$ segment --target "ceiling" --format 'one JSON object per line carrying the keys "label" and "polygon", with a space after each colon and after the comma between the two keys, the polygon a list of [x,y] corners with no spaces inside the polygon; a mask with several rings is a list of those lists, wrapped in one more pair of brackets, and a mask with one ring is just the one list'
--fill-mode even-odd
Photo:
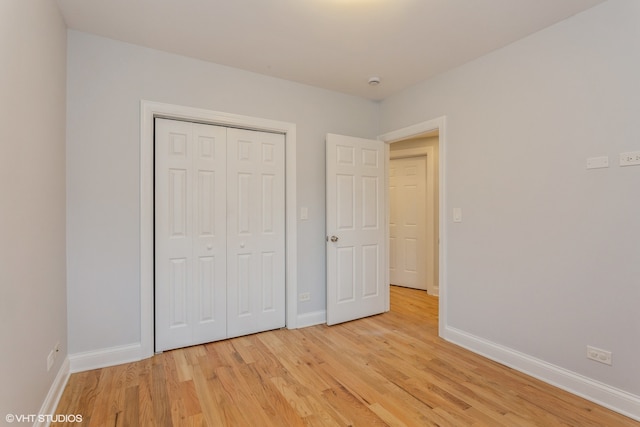
{"label": "ceiling", "polygon": [[[416,83],[481,56],[600,3],[605,0],[56,0],[69,28],[139,45],[375,100],[381,100]],[[368,78],[376,76],[382,80],[378,86],[368,86]]]}

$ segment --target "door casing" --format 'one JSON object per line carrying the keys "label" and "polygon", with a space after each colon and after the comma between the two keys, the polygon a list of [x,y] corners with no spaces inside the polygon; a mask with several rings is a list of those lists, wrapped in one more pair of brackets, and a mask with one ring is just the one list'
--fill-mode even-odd
{"label": "door casing", "polygon": [[159,117],[270,132],[283,133],[285,137],[285,259],[286,270],[285,274],[286,298],[286,328],[295,329],[297,324],[297,249],[296,210],[296,125],[291,123],[163,103],[141,100],[140,169],[140,303],[141,307],[139,360],[154,355],[154,219],[154,154],[154,118]]}

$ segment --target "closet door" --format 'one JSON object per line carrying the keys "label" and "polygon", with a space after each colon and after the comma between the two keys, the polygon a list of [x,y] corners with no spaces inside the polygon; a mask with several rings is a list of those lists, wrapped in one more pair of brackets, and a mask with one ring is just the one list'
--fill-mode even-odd
{"label": "closet door", "polygon": [[187,346],[226,338],[226,208],[225,204],[226,184],[226,128],[157,118],[155,124],[155,313],[156,351]]}
{"label": "closet door", "polygon": [[228,141],[227,222],[227,246],[228,268],[227,273],[228,317],[227,330],[229,338],[285,326],[285,190],[284,172],[285,168],[284,135],[229,128],[227,134]]}

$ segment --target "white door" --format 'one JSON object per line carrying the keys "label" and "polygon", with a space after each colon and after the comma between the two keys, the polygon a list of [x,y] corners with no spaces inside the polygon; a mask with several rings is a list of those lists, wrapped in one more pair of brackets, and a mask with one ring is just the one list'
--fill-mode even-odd
{"label": "white door", "polygon": [[228,232],[227,237],[228,275],[228,338],[285,326],[285,218],[284,135],[229,128],[228,137]]}
{"label": "white door", "polygon": [[426,156],[415,157],[390,160],[389,168],[390,226],[390,263],[389,267],[391,284],[425,290],[428,290],[427,257],[427,239],[426,226],[427,222],[426,195]]}
{"label": "white door", "polygon": [[155,153],[156,158],[155,183],[155,312],[156,350],[161,351],[220,339],[226,336],[226,245],[225,204],[217,202],[226,195],[226,128],[156,118]]}
{"label": "white door", "polygon": [[155,309],[156,351],[193,345],[285,326],[284,135],[242,130],[156,118],[155,137]]}
{"label": "white door", "polygon": [[334,324],[381,313],[385,310],[388,288],[385,282],[386,261],[384,185],[385,147],[383,142],[379,141],[328,134],[326,142],[326,180],[327,282],[327,324]]}

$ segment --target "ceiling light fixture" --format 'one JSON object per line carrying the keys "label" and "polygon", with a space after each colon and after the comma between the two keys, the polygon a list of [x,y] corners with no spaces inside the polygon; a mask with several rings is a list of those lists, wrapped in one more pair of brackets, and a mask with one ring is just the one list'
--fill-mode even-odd
{"label": "ceiling light fixture", "polygon": [[370,77],[368,81],[368,84],[371,86],[376,86],[381,83],[379,82],[381,81],[379,77]]}

